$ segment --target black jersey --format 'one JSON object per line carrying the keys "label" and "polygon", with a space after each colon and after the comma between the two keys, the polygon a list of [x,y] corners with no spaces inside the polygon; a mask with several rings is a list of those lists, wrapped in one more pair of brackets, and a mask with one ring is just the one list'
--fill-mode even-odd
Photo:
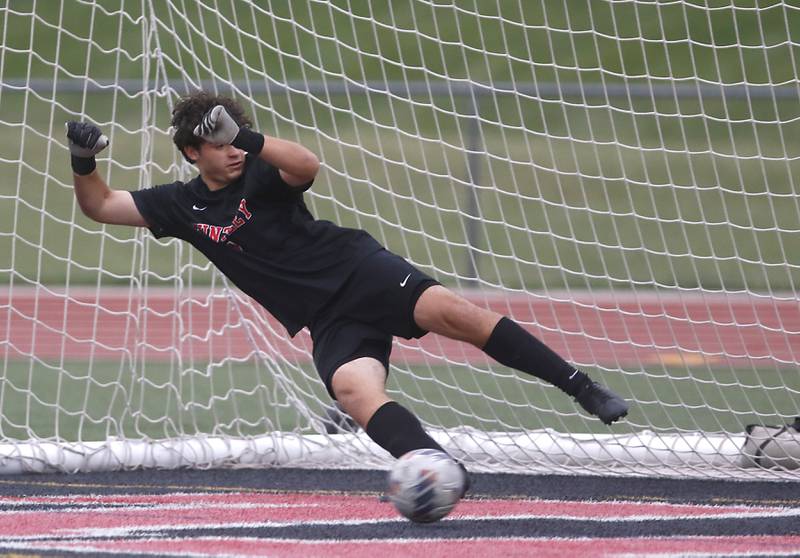
{"label": "black jersey", "polygon": [[340,227],[328,221],[315,219],[304,204],[303,193],[311,184],[294,188],[284,182],[278,170],[258,157],[247,156],[243,173],[236,181],[219,190],[210,191],[200,176],[186,183],[179,182],[131,192],[136,206],[157,238],[171,236],[188,241],[199,250],[244,292],[260,303],[284,325],[292,336],[311,322],[316,314],[342,285],[364,258],[383,247],[365,231]]}

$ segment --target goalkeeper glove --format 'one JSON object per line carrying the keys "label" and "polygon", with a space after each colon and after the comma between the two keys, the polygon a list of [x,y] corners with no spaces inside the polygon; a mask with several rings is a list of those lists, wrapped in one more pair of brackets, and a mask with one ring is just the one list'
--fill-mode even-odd
{"label": "goalkeeper glove", "polygon": [[108,139],[97,126],[83,122],[70,121],[66,123],[67,133],[67,137],[69,141],[69,148],[71,155],[71,163],[73,171],[79,175],[87,175],[94,171],[96,167],[95,155],[104,149],[109,143]]}
{"label": "goalkeeper glove", "polygon": [[230,144],[249,153],[257,155],[261,152],[264,142],[264,136],[245,127],[240,127],[222,105],[216,105],[203,116],[201,123],[196,126],[193,131],[195,135],[210,143],[221,145]]}

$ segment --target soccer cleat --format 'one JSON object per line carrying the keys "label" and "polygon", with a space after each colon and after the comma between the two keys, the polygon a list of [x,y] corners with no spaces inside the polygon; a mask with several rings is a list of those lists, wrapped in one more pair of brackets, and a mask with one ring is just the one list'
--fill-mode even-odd
{"label": "soccer cleat", "polygon": [[629,407],[627,403],[620,397],[607,388],[595,382],[590,380],[581,389],[575,397],[575,399],[587,412],[598,417],[604,423],[608,425],[627,415]]}

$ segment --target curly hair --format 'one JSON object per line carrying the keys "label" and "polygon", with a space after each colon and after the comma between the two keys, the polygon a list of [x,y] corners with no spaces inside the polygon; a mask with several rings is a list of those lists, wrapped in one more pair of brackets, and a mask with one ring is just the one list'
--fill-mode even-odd
{"label": "curly hair", "polygon": [[203,91],[199,91],[182,98],[177,104],[172,112],[173,141],[186,160],[193,164],[195,161],[188,157],[184,150],[187,146],[199,149],[204,140],[193,134],[194,129],[200,122],[203,116],[216,105],[223,105],[230,115],[239,126],[251,127],[252,123],[237,102],[230,98],[222,96],[215,96]]}

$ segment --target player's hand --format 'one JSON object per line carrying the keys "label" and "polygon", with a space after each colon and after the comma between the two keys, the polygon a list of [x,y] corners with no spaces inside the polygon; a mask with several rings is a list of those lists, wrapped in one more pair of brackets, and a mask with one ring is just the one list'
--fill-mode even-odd
{"label": "player's hand", "polygon": [[104,149],[109,143],[108,139],[97,126],[84,122],[79,122],[71,121],[66,123],[67,133],[67,137],[69,141],[69,149],[72,155],[83,158],[91,158]]}
{"label": "player's hand", "polygon": [[193,134],[210,143],[222,145],[231,144],[239,132],[240,128],[222,105],[216,105],[202,117],[201,123],[194,128]]}

